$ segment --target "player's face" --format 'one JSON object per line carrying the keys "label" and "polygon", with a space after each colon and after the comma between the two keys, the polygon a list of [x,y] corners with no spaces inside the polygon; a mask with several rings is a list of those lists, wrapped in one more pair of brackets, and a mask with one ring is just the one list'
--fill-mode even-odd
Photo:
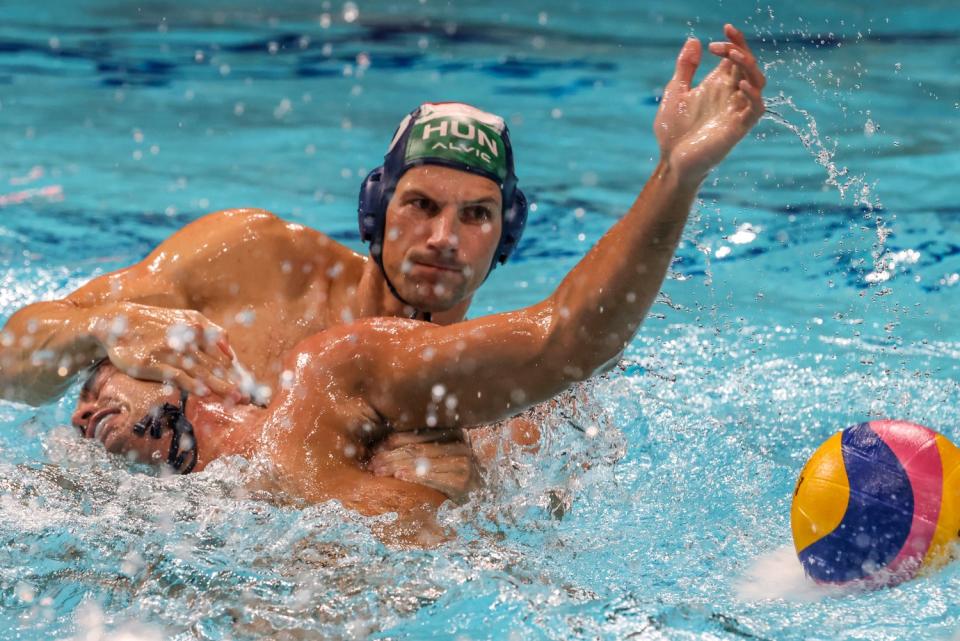
{"label": "player's face", "polygon": [[179,396],[176,390],[168,385],[134,379],[124,374],[108,363],[104,363],[93,372],[84,385],[72,416],[72,424],[79,429],[84,438],[94,438],[100,441],[109,452],[126,455],[133,460],[146,463],[163,461],[170,446],[171,434],[164,434],[160,440],[134,434],[133,426],[151,411],[166,403],[179,404]]}
{"label": "player's face", "polygon": [[410,169],[402,177],[388,206],[382,257],[385,272],[403,299],[417,308],[426,311],[443,311],[451,308],[473,294],[484,280],[489,270],[501,235],[502,215],[502,197],[499,187],[490,179],[466,172],[441,166],[426,165]]}

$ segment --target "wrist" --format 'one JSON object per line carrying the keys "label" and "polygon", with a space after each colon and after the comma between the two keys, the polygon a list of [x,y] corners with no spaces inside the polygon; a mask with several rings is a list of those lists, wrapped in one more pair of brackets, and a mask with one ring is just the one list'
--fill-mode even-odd
{"label": "wrist", "polygon": [[116,342],[117,337],[125,328],[126,322],[117,303],[107,303],[98,306],[82,310],[82,316],[78,319],[78,324],[82,329],[76,333],[79,348],[88,350],[94,359],[105,356],[110,345]]}
{"label": "wrist", "polygon": [[667,156],[660,159],[653,173],[653,177],[671,187],[683,190],[698,191],[703,181],[709,173],[709,169],[705,171],[685,166],[683,162],[679,163]]}

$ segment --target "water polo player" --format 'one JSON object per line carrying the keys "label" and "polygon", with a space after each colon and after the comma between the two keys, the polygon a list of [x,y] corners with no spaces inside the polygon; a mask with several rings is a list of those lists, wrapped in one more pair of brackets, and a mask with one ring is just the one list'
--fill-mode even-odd
{"label": "water polo player", "polygon": [[[138,264],[96,279],[63,300],[31,305],[10,318],[0,343],[0,392],[7,398],[44,403],[66,388],[75,372],[106,356],[118,370],[145,381],[171,381],[181,392],[160,406],[170,420],[187,411],[187,392],[198,398],[209,392],[233,402],[283,385],[283,354],[308,337],[333,337],[333,330],[370,317],[417,317],[445,327],[463,320],[474,292],[496,264],[507,259],[521,236],[526,214],[525,200],[517,185],[507,128],[501,119],[463,104],[423,105],[406,118],[396,132],[382,166],[364,180],[359,207],[361,234],[370,244],[372,261],[312,230],[284,222],[263,211],[237,210],[210,215],[183,228]],[[741,33],[729,25],[724,29],[731,42],[710,44],[721,61],[696,88],[690,86],[701,57],[700,42],[688,39],[678,56],[675,75],[665,89],[654,127],[662,157],[636,202],[563,283],[557,295],[519,317],[525,320],[487,346],[487,353],[504,357],[489,364],[512,387],[513,402],[490,407],[490,416],[506,416],[563,386],[545,374],[511,366],[512,358],[544,340],[570,358],[552,363],[564,384],[584,377],[616,356],[639,325],[661,283],[701,181],[758,120],[764,109],[759,93],[765,81]],[[241,391],[228,377],[233,351],[261,383]],[[490,321],[499,331],[516,316],[497,316]],[[140,424],[146,435],[156,434],[161,423]],[[419,429],[432,424],[418,410]],[[179,451],[167,456],[177,466]],[[526,379],[544,375],[543,384]],[[228,345],[223,328],[231,330]]]}
{"label": "water polo player", "polygon": [[[657,129],[664,157],[638,200],[571,271],[548,299],[520,310],[444,326],[412,319],[376,318],[340,324],[305,339],[283,357],[284,380],[267,408],[239,404],[216,394],[192,397],[171,385],[133,379],[109,364],[90,382],[73,418],[86,436],[99,438],[112,451],[131,452],[145,460],[166,460],[177,470],[200,469],[213,459],[232,454],[263,459],[272,467],[266,482],[279,491],[313,501],[337,499],[365,514],[394,510],[426,524],[420,512],[430,513],[445,497],[438,492],[391,478],[378,478],[362,469],[373,447],[386,436],[428,427],[443,429],[470,428],[510,416],[547,399],[614,361],[633,337],[653,301],[670,261],[700,179],[759,120],[763,105],[751,84],[737,81],[734,66],[720,67],[693,91],[689,86],[700,50],[691,42],[683,48],[674,79],[666,90]],[[430,197],[420,192],[402,215],[433,219],[450,213],[446,203],[437,211],[415,200]],[[402,278],[392,284],[400,296],[418,297],[416,283]],[[416,181],[408,170],[398,182],[396,201]],[[453,171],[446,167],[422,166],[423,171]],[[722,134],[703,138],[704,127]],[[688,103],[681,116],[676,115],[679,101]]]}
{"label": "water polo player", "polygon": [[[277,388],[283,354],[306,337],[361,318],[418,316],[443,326],[463,320],[474,293],[494,265],[508,258],[523,229],[525,207],[516,180],[507,130],[501,119],[464,105],[426,105],[403,121],[382,168],[365,181],[361,201],[361,233],[370,243],[372,260],[311,229],[283,221],[262,210],[239,209],[215,213],[189,224],[165,241],[140,263],[95,279],[62,300],[35,303],[11,316],[0,339],[0,397],[37,404],[51,401],[69,386],[75,374],[105,356],[124,372],[145,380],[170,381],[193,394],[209,389],[223,396],[245,392],[229,376],[231,347],[262,387]],[[653,264],[672,253],[701,180],[738,142],[762,111],[760,93],[765,81],[742,34],[728,24],[724,31],[729,40],[709,45],[722,60],[697,88],[689,87],[701,56],[700,42],[689,40],[678,55],[675,78],[668,84],[655,122],[663,156],[634,208],[642,210],[637,223],[654,230]],[[653,268],[633,275],[637,300],[660,287],[663,271]],[[632,258],[622,252],[618,259],[591,262],[587,270],[606,270],[610,261]],[[590,339],[598,335],[590,327],[583,328]],[[586,291],[577,293],[590,299],[596,293]]]}

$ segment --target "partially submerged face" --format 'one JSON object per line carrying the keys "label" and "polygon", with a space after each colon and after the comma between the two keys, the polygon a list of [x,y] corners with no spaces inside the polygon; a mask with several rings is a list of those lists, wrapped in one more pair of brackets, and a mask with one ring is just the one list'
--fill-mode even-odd
{"label": "partially submerged face", "polygon": [[79,429],[84,438],[94,438],[102,442],[109,452],[128,456],[132,460],[145,463],[158,463],[164,461],[170,447],[171,433],[166,433],[159,439],[140,436],[133,431],[134,425],[150,413],[168,403],[179,404],[179,393],[173,386],[158,383],[138,380],[125,375],[108,362],[104,362],[93,371],[83,386],[72,417],[72,424]]}
{"label": "partially submerged face", "polygon": [[430,311],[444,311],[465,300],[482,284],[490,268],[501,235],[502,221],[502,194],[496,182],[482,176],[438,165],[425,165],[410,169],[401,178],[387,209],[385,234],[382,257],[386,274],[403,299],[419,309]]}

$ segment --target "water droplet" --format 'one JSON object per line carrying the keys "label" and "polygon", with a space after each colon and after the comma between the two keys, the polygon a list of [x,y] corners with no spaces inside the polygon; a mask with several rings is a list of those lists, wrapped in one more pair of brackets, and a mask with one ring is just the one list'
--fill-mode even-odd
{"label": "water droplet", "polygon": [[415,465],[415,472],[418,477],[423,477],[429,472],[430,468],[430,461],[425,458],[417,458]]}
{"label": "water droplet", "polygon": [[343,7],[343,11],[342,15],[345,22],[350,23],[355,22],[359,16],[359,8],[354,2],[346,2]]}

